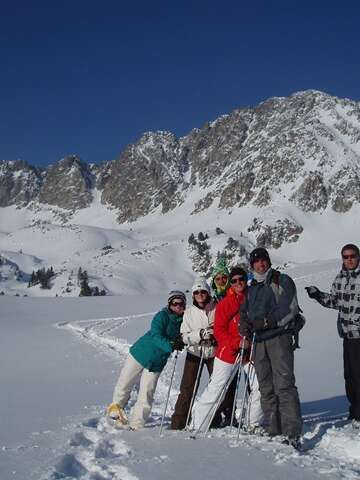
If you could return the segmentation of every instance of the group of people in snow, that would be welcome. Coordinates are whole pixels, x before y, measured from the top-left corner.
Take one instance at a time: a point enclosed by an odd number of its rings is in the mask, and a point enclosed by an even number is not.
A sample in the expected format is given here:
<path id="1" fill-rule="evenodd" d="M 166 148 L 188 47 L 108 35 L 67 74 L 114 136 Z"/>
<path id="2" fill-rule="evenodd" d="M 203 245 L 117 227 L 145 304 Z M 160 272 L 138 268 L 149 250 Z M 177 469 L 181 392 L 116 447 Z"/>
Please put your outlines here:
<path id="1" fill-rule="evenodd" d="M 113 401 L 107 409 L 107 415 L 115 422 L 135 430 L 143 427 L 149 416 L 158 379 L 172 352 L 187 349 L 179 394 L 171 420 L 171 430 L 191 429 L 195 431 L 237 425 L 235 410 L 239 370 L 252 380 L 247 382 L 248 401 L 247 421 L 244 426 L 250 433 L 260 433 L 272 436 L 282 435 L 285 442 L 297 447 L 302 430 L 301 408 L 294 373 L 294 350 L 296 346 L 296 334 L 303 324 L 303 318 L 298 304 L 296 286 L 289 276 L 272 268 L 270 257 L 266 249 L 259 247 L 250 253 L 250 273 L 238 265 L 229 270 L 223 258 L 218 261 L 212 272 L 211 288 L 204 277 L 197 278 L 192 287 L 192 306 L 186 307 L 186 295 L 180 291 L 171 291 L 167 299 L 167 305 L 153 317 L 150 330 L 133 344 L 114 390 Z M 350 404 L 349 419 L 360 422 L 360 256 L 357 245 L 347 244 L 341 249 L 342 269 L 335 279 L 330 293 L 321 292 L 316 286 L 305 287 L 309 297 L 318 301 L 321 305 L 338 310 L 338 330 L 343 340 L 346 395 Z M 139 385 L 138 395 L 129 421 L 124 411 L 135 383 Z M 194 403 L 204 364 L 209 374 L 209 383 Z"/>

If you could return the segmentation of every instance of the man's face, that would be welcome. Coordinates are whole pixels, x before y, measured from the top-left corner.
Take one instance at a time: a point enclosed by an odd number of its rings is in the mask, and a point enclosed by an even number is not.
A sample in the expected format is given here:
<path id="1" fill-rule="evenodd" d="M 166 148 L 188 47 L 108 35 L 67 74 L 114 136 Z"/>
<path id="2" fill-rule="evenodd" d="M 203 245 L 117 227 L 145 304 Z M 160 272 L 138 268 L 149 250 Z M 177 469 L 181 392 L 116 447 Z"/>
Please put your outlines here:
<path id="1" fill-rule="evenodd" d="M 356 269 L 359 264 L 359 257 L 355 251 L 351 249 L 347 249 L 342 252 L 342 259 L 344 267 L 347 270 L 352 270 Z"/>
<path id="2" fill-rule="evenodd" d="M 269 262 L 267 259 L 259 258 L 255 260 L 255 261 L 253 264 L 253 269 L 256 273 L 261 274 L 262 274 L 266 273 L 270 266 Z"/>

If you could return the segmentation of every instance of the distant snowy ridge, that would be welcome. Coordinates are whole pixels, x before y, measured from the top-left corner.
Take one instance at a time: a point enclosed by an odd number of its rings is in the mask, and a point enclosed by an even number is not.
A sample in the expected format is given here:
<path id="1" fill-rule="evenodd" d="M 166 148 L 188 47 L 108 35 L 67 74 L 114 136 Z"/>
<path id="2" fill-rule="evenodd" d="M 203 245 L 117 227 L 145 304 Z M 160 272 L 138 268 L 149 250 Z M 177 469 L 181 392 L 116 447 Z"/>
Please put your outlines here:
<path id="1" fill-rule="evenodd" d="M 0 282 L 0 290 L 10 294 L 75 296 L 81 291 L 75 277 L 79 268 L 88 270 L 90 284 L 109 294 L 120 294 L 153 292 L 171 288 L 190 288 L 195 273 L 208 275 L 219 254 L 225 255 L 230 263 L 246 262 L 249 250 L 259 245 L 269 248 L 276 265 L 334 258 L 342 245 L 348 242 L 359 243 L 360 187 L 360 103 L 346 99 L 340 99 L 312 89 L 283 98 L 272 98 L 252 108 L 242 108 L 222 116 L 181 138 L 167 132 L 146 132 L 135 144 L 127 146 L 118 159 L 98 165 L 89 165 L 73 154 L 44 169 L 38 169 L 21 160 L 0 162 L 0 256 L 5 250 L 17 256 L 17 265 L 27 279 L 32 269 L 53 266 L 55 273 L 49 292 L 37 286 L 28 289 L 26 283 L 9 279 Z M 39 259 L 22 270 L 25 257 Z"/>

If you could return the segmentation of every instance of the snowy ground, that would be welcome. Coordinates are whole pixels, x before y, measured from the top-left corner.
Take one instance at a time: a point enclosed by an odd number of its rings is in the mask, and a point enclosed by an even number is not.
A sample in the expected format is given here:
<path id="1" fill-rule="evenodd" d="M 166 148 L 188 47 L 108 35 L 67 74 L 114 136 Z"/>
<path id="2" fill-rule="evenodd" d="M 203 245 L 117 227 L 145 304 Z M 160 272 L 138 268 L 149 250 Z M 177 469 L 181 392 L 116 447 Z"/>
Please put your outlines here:
<path id="1" fill-rule="evenodd" d="M 242 435 L 238 441 L 230 431 L 213 431 L 205 438 L 190 439 L 187 433 L 164 430 L 164 435 L 159 437 L 159 426 L 172 366 L 171 360 L 160 377 L 151 422 L 143 431 L 133 432 L 114 430 L 105 423 L 103 412 L 112 395 L 112 391 L 129 345 L 148 328 L 153 314 L 164 302 L 163 295 L 78 298 L 45 298 L 1 297 L 0 378 L 1 387 L 0 406 L 0 479 L 7 480 L 78 478 L 98 480 L 111 479 L 161 479 L 196 478 L 217 479 L 221 476 L 226 478 L 279 479 L 315 479 L 319 478 L 354 479 L 360 476 L 360 433 L 351 429 L 346 420 L 347 403 L 344 394 L 341 351 L 341 343 L 336 334 L 336 313 L 322 308 L 304 297 L 304 285 L 315 284 L 327 290 L 339 266 L 336 261 L 325 261 L 295 267 L 289 271 L 296 282 L 307 321 L 300 339 L 302 348 L 296 352 L 296 372 L 304 419 L 304 445 L 307 452 L 300 454 L 287 447 L 265 439 Z M 178 365 L 170 400 L 169 415 L 175 402 L 182 368 L 184 353 Z"/>

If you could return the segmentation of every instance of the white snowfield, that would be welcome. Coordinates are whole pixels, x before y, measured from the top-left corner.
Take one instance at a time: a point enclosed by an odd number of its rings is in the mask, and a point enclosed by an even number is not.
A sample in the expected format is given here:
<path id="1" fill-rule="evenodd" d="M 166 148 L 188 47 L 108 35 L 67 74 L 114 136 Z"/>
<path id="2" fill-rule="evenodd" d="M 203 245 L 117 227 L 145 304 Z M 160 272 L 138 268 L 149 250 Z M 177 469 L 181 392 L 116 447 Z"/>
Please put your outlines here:
<path id="1" fill-rule="evenodd" d="M 129 347 L 149 326 L 153 314 L 163 306 L 167 294 L 77 298 L 45 298 L 1 297 L 0 378 L 1 389 L 0 402 L 0 480 L 84 479 L 89 480 L 122 479 L 156 479 L 163 480 L 187 478 L 226 479 L 244 478 L 256 480 L 265 479 L 357 479 L 360 475 L 360 432 L 353 429 L 347 421 L 347 403 L 344 393 L 341 343 L 336 330 L 336 312 L 324 309 L 306 297 L 304 286 L 314 284 L 327 291 L 339 266 L 337 261 L 324 261 L 291 268 L 287 271 L 296 281 L 300 302 L 308 321 L 300 335 L 301 349 L 296 351 L 296 373 L 304 420 L 303 453 L 265 438 L 242 434 L 237 442 L 236 434 L 228 429 L 212 431 L 205 437 L 190 438 L 189 433 L 168 430 L 169 421 L 177 396 L 185 352 L 180 355 L 172 388 L 163 437 L 159 436 L 161 417 L 168 389 L 173 359 L 169 361 L 160 378 L 150 422 L 144 429 L 136 432 L 114 429 L 105 421 L 104 412 L 112 397 L 112 391 Z"/>

